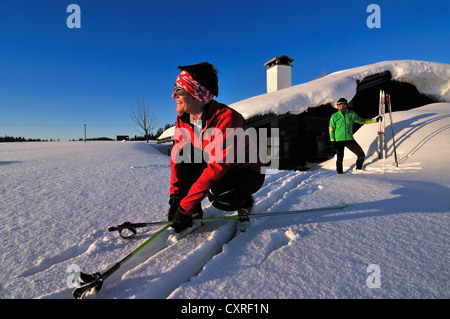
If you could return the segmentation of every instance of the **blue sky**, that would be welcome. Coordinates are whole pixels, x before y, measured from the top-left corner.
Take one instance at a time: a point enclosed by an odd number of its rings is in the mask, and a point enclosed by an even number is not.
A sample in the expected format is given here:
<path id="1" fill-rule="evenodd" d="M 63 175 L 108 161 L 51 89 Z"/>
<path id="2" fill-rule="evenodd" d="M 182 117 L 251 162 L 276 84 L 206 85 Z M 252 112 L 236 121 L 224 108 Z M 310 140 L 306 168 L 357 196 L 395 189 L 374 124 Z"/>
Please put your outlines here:
<path id="1" fill-rule="evenodd" d="M 208 61 L 215 65 L 219 71 L 219 102 L 229 104 L 266 92 L 266 77 L 264 63 L 276 56 L 285 54 L 294 58 L 292 73 L 292 85 L 311 81 L 324 71 L 328 73 L 388 60 L 410 59 L 449 63 L 450 5 L 448 1 L 399 0 L 395 1 L 305 1 L 187 0 L 130 0 L 126 1 L 86 0 L 1 0 L 0 6 L 0 136 L 22 136 L 29 138 L 77 139 L 83 137 L 83 124 L 87 124 L 88 137 L 127 135 L 134 136 L 137 132 L 130 118 L 131 108 L 137 104 L 137 99 L 143 99 L 153 108 L 161 127 L 176 120 L 175 103 L 171 96 L 179 65 Z M 81 28 L 69 29 L 65 23 L 70 14 L 65 11 L 72 2 L 81 8 Z M 373 3 L 379 5 L 381 12 L 381 28 L 367 28 L 366 21 L 371 13 L 366 12 L 368 5 Z"/>

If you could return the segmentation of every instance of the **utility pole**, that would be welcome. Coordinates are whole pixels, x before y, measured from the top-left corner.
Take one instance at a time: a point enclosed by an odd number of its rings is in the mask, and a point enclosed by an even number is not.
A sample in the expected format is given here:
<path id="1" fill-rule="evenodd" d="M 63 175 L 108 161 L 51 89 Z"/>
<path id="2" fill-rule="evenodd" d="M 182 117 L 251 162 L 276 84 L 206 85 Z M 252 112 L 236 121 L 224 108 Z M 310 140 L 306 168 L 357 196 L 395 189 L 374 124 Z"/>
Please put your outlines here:
<path id="1" fill-rule="evenodd" d="M 84 124 L 84 140 L 85 144 L 87 139 L 86 138 L 86 124 Z"/>

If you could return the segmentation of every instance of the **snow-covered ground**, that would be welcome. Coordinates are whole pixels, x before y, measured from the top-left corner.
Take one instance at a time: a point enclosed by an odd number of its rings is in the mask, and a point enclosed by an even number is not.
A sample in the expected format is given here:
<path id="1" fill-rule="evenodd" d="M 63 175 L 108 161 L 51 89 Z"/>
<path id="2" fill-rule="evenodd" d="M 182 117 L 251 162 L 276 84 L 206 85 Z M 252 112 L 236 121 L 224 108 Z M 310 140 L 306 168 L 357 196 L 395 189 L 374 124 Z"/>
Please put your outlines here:
<path id="1" fill-rule="evenodd" d="M 388 159 L 378 160 L 376 152 L 377 124 L 363 126 L 354 136 L 367 153 L 365 172 L 353 172 L 355 157 L 347 150 L 344 164 L 345 174 L 337 176 L 333 159 L 312 172 L 272 171 L 261 190 L 256 195 L 256 212 L 260 213 L 340 205 L 349 202 L 350 207 L 340 210 L 261 218 L 252 222 L 247 231 L 229 239 L 235 228 L 232 221 L 206 225 L 190 236 L 153 255 L 150 247 L 134 257 L 140 264 L 131 262 L 116 278 L 107 279 L 97 298 L 409 298 L 450 298 L 449 271 L 450 164 L 450 103 L 437 103 L 412 110 L 394 113 L 394 126 L 399 166 L 395 168 L 390 127 L 387 119 Z M 107 231 L 108 227 L 127 221 L 146 222 L 165 220 L 168 207 L 169 173 L 169 158 L 155 149 L 158 145 L 139 142 L 54 142 L 50 143 L 0 143 L 0 298 L 71 298 L 70 280 L 76 265 L 84 272 L 103 272 L 145 241 L 159 227 L 140 229 L 136 239 L 126 241 Z M 216 210 L 204 200 L 205 217 L 225 214 Z M 153 245 L 166 245 L 171 242 L 172 235 L 168 231 Z"/>

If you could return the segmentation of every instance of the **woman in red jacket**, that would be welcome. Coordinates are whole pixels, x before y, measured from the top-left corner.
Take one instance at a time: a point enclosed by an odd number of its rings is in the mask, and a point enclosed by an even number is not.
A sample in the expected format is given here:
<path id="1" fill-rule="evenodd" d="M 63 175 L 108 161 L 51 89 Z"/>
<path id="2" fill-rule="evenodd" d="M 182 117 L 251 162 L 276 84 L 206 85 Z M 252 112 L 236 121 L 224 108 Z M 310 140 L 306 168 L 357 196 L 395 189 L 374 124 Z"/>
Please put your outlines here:
<path id="1" fill-rule="evenodd" d="M 203 214 L 201 204 L 202 199 L 207 195 L 213 206 L 222 210 L 231 211 L 238 210 L 239 215 L 247 215 L 251 213 L 254 205 L 252 194 L 261 188 L 264 181 L 264 175 L 261 171 L 262 166 L 255 145 L 246 133 L 247 128 L 244 119 L 241 114 L 223 104 L 217 102 L 212 98 L 218 95 L 218 82 L 217 71 L 214 66 L 206 62 L 193 65 L 179 66 L 180 73 L 177 78 L 172 96 L 176 101 L 177 116 L 174 140 L 174 145 L 171 156 L 171 181 L 168 220 L 174 222 L 172 226 L 177 233 L 191 226 L 193 218 L 201 218 Z"/>

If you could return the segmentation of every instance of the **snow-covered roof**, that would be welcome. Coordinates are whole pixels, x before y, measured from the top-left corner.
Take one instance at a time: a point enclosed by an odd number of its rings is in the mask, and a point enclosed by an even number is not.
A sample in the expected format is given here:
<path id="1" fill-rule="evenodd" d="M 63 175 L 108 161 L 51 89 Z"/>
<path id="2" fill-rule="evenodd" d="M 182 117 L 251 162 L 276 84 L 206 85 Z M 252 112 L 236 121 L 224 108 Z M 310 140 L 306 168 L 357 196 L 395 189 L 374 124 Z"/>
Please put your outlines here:
<path id="1" fill-rule="evenodd" d="M 164 131 L 157 139 L 158 142 L 163 142 L 161 143 L 167 142 L 173 140 L 175 130 L 175 126 L 172 126 Z"/>
<path id="2" fill-rule="evenodd" d="M 350 101 L 356 95 L 357 80 L 362 80 L 368 76 L 390 71 L 393 80 L 409 83 L 415 85 L 419 92 L 442 102 L 450 102 L 450 64 L 410 60 L 380 62 L 366 66 L 359 67 L 333 73 L 321 78 L 274 92 L 264 94 L 243 100 L 230 105 L 230 107 L 238 111 L 247 119 L 257 115 L 263 115 L 271 113 L 279 115 L 287 113 L 296 114 L 306 111 L 308 107 L 313 107 L 336 102 L 339 98 L 343 97 Z"/>

